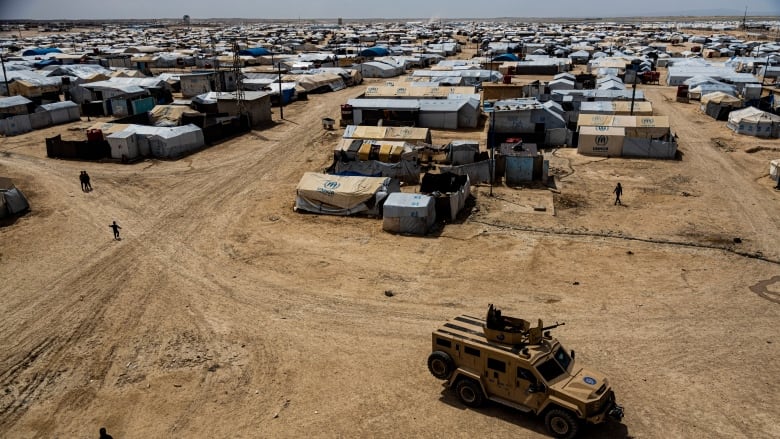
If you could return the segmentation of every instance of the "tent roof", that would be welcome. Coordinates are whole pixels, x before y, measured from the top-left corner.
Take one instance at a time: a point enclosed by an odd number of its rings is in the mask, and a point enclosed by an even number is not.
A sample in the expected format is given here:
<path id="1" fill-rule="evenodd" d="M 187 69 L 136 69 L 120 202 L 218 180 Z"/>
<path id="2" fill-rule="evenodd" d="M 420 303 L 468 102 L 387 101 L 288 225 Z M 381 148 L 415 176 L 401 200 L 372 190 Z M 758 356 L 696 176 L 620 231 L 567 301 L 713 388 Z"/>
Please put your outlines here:
<path id="1" fill-rule="evenodd" d="M 15 96 L 5 97 L 0 97 L 0 108 L 8 108 L 21 105 L 26 105 L 32 103 L 32 101 L 22 96 L 16 95 Z"/>
<path id="2" fill-rule="evenodd" d="M 378 47 L 373 47 L 362 50 L 359 54 L 359 56 L 368 57 L 377 57 L 386 56 L 390 53 L 387 48 L 376 46 Z"/>
<path id="3" fill-rule="evenodd" d="M 62 53 L 61 49 L 55 48 L 31 48 L 33 49 L 28 49 L 23 52 L 21 56 L 37 56 L 44 55 L 52 53 Z"/>
<path id="4" fill-rule="evenodd" d="M 741 103 L 741 99 L 723 92 L 721 91 L 715 91 L 717 92 L 707 93 L 701 97 L 701 103 L 706 104 L 710 102 L 717 103 Z"/>
<path id="5" fill-rule="evenodd" d="M 754 107 L 748 107 L 740 110 L 732 111 L 729 115 L 729 120 L 737 122 L 767 122 L 780 123 L 780 116 L 765 112 Z"/>
<path id="6" fill-rule="evenodd" d="M 261 56 L 269 55 L 272 53 L 265 48 L 259 47 L 250 48 L 244 49 L 239 51 L 239 55 L 250 56 L 254 57 Z"/>

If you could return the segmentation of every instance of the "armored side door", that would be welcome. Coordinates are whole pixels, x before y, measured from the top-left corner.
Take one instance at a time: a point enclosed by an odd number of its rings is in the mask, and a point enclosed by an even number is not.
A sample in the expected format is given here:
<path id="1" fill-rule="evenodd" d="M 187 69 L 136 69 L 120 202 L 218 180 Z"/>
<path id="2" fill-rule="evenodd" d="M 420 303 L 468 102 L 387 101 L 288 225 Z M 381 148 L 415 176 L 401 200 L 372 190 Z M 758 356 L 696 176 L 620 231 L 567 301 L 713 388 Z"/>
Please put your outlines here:
<path id="1" fill-rule="evenodd" d="M 489 396 L 497 396 L 504 399 L 511 399 L 513 389 L 512 374 L 513 372 L 505 359 L 498 358 L 488 353 L 485 360 L 485 371 L 483 375 L 485 383 Z"/>

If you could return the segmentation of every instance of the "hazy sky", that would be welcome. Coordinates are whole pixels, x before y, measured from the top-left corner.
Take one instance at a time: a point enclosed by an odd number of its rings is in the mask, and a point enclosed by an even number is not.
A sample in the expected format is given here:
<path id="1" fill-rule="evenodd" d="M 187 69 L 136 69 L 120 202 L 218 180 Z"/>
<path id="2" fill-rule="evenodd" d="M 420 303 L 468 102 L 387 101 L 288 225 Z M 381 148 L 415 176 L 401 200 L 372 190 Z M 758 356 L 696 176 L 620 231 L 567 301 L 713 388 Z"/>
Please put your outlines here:
<path id="1" fill-rule="evenodd" d="M 746 5 L 749 13 L 769 13 L 780 17 L 780 0 L 653 0 L 647 1 L 625 0 L 554 0 L 540 1 L 518 0 L 382 0 L 283 0 L 271 1 L 239 0 L 0 0 L 0 19 L 100 19 L 123 18 L 179 18 L 186 14 L 194 18 L 366 18 L 479 18 L 502 17 L 602 17 L 656 15 L 684 15 L 710 13 L 743 15 Z"/>

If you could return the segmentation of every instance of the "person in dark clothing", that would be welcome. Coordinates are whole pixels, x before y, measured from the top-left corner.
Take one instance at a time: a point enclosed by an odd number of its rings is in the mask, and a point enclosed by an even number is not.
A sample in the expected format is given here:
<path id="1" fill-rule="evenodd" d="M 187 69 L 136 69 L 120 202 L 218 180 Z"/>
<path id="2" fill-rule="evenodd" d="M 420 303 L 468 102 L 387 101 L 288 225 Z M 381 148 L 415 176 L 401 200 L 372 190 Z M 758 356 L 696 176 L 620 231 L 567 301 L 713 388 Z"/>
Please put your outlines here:
<path id="1" fill-rule="evenodd" d="M 113 221 L 113 223 L 108 227 L 112 228 L 115 240 L 119 240 L 120 238 L 119 233 L 119 229 L 121 229 L 121 227 L 115 222 L 117 221 Z"/>
<path id="2" fill-rule="evenodd" d="M 100 428 L 99 431 L 100 436 L 99 439 L 113 439 L 113 437 L 106 432 L 106 428 Z"/>
<path id="3" fill-rule="evenodd" d="M 84 179 L 84 183 L 87 192 L 92 191 L 92 185 L 91 187 L 90 177 L 86 171 L 83 171 Z"/>
<path id="4" fill-rule="evenodd" d="M 613 192 L 616 196 L 615 202 L 614 205 L 618 205 L 618 204 L 622 205 L 620 198 L 622 194 L 623 189 L 622 188 L 621 183 L 618 182 L 617 185 L 613 191 Z"/>
<path id="5" fill-rule="evenodd" d="M 82 191 L 86 192 L 86 171 L 81 171 L 80 173 L 79 180 L 80 178 L 81 187 Z"/>

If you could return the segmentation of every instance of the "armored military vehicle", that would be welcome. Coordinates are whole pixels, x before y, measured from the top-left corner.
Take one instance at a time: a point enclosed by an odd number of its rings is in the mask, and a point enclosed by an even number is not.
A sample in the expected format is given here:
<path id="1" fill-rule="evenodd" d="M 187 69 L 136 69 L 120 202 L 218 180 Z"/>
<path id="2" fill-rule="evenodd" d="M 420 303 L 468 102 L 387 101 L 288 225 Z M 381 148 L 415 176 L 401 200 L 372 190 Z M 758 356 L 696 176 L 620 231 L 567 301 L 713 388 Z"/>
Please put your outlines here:
<path id="1" fill-rule="evenodd" d="M 559 341 L 549 331 L 565 323 L 544 327 L 541 319 L 535 328 L 527 321 L 502 315 L 500 310 L 490 304 L 486 319 L 464 315 L 453 318 L 432 333 L 432 352 L 428 358 L 428 367 L 434 377 L 446 381 L 445 385 L 453 389 L 465 405 L 478 408 L 486 399 L 497 402 L 524 412 L 531 412 L 543 418 L 548 429 L 553 436 L 566 439 L 575 437 L 583 423 L 599 424 L 609 419 L 621 421 L 624 409 L 616 403 L 615 396 L 607 378 L 602 374 L 582 367 L 575 361 L 575 351 L 567 352 Z"/>

